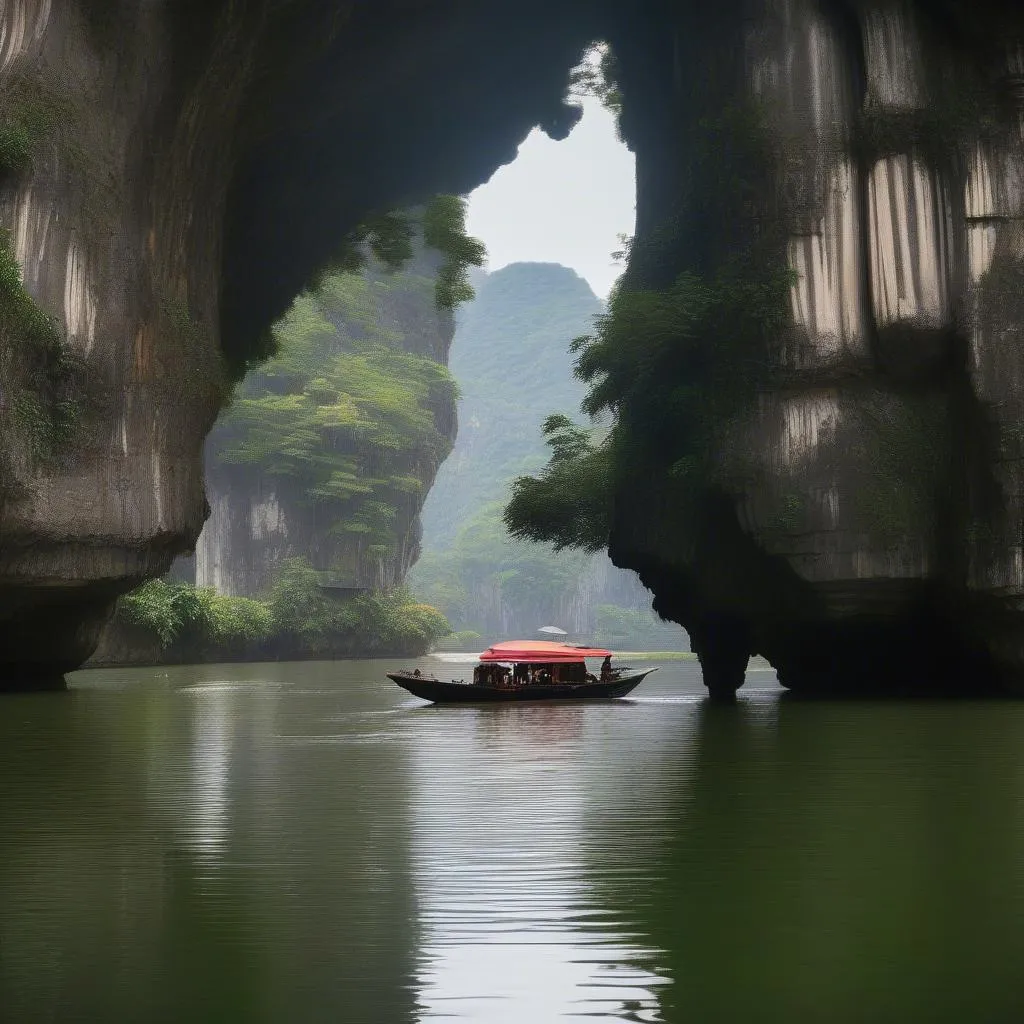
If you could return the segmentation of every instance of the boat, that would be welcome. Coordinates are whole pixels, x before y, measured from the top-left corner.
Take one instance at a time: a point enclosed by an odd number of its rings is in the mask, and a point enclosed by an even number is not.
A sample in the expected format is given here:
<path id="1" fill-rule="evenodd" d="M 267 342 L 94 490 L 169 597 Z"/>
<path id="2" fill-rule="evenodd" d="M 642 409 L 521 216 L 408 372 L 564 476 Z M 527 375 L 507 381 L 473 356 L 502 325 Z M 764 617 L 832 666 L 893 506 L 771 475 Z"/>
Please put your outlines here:
<path id="1" fill-rule="evenodd" d="M 493 645 L 481 654 L 471 681 L 459 680 L 445 681 L 417 670 L 402 670 L 387 674 L 389 679 L 419 698 L 436 703 L 485 703 L 551 700 L 603 699 L 625 697 L 657 668 L 637 672 L 625 667 L 614 669 L 609 666 L 612 652 L 602 649 L 544 641 L 511 641 Z M 587 671 L 587 658 L 604 659 L 600 677 Z"/>

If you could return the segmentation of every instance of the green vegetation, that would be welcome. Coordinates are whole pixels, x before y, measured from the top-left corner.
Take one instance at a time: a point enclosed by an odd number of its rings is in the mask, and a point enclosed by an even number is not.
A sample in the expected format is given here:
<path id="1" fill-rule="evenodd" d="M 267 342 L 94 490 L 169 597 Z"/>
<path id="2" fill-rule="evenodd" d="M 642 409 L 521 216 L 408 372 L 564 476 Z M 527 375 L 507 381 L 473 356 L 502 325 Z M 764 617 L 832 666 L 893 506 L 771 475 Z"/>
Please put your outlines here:
<path id="1" fill-rule="evenodd" d="M 0 232 L 0 364 L 5 391 L 0 402 L 0 417 L 6 413 L 13 416 L 14 423 L 22 432 L 37 459 L 48 459 L 65 447 L 78 422 L 80 410 L 74 391 L 74 362 L 55 321 L 38 306 L 23 286 L 21 270 L 12 248 L 9 232 Z"/>
<path id="2" fill-rule="evenodd" d="M 770 270 L 750 256 L 731 260 L 711 279 L 685 272 L 665 291 L 620 289 L 612 298 L 608 312 L 597 318 L 595 334 L 575 339 L 577 377 L 591 385 L 582 409 L 593 417 L 609 412 L 617 417 L 610 433 L 599 445 L 564 416 L 552 416 L 544 426 L 552 456 L 540 477 L 519 477 L 504 516 L 507 526 L 515 536 L 593 551 L 607 544 L 615 483 L 622 473 L 636 474 L 641 466 L 665 476 L 683 505 L 715 485 L 725 486 L 728 475 L 742 467 L 743 451 L 724 451 L 719 429 L 751 405 L 768 371 L 768 341 L 785 322 L 790 274 Z M 592 502 L 578 501 L 581 480 Z"/>
<path id="3" fill-rule="evenodd" d="M 297 558 L 284 562 L 271 589 L 263 600 L 221 596 L 211 589 L 160 580 L 150 581 L 119 601 L 119 619 L 154 636 L 169 656 L 212 658 L 231 655 L 293 657 L 334 656 L 371 651 L 416 654 L 425 652 L 435 640 L 451 632 L 445 619 L 437 609 L 414 601 L 403 588 L 387 593 L 367 593 L 339 601 L 323 588 L 323 575 L 315 571 L 305 559 Z"/>
<path id="4" fill-rule="evenodd" d="M 449 363 L 464 392 L 455 449 L 440 470 L 423 509 L 423 554 L 407 579 L 414 593 L 443 611 L 455 628 L 477 634 L 460 647 L 464 649 L 508 635 L 531 635 L 540 625 L 595 629 L 599 604 L 612 619 L 617 611 L 631 627 L 632 645 L 648 644 L 654 636 L 664 649 L 686 642 L 681 629 L 661 623 L 648 609 L 650 598 L 632 574 L 613 568 L 604 555 L 565 549 L 555 554 L 550 545 L 508 535 L 500 513 L 514 478 L 544 465 L 544 447 L 539 435 L 548 409 L 578 405 L 586 391 L 573 375 L 568 340 L 586 330 L 603 307 L 584 281 L 569 269 L 553 264 L 514 264 L 486 277 L 478 286 L 478 298 L 464 309 Z M 565 481 L 566 512 L 586 504 L 599 523 L 593 532 L 605 539 L 605 474 Z M 566 455 L 592 440 L 563 418 L 551 424 L 554 443 Z"/>
<path id="5" fill-rule="evenodd" d="M 154 633 L 163 648 L 192 643 L 227 645 L 265 641 L 274 633 L 275 622 L 270 606 L 256 600 L 221 596 L 211 589 L 157 579 L 150 581 L 120 600 L 119 615 L 128 623 Z"/>
<path id="6" fill-rule="evenodd" d="M 13 173 L 25 170 L 31 163 L 32 154 L 45 136 L 54 128 L 54 118 L 52 112 L 45 107 L 37 104 L 26 104 L 4 115 L 0 121 L 0 172 Z"/>
<path id="7" fill-rule="evenodd" d="M 565 417 L 549 419 L 546 431 L 552 456 L 541 475 L 517 479 L 504 519 L 516 536 L 590 551 L 606 543 L 616 495 L 652 493 L 665 516 L 646 506 L 636 513 L 660 524 L 656 534 L 645 528 L 649 543 L 673 545 L 684 553 L 694 537 L 689 527 L 710 493 L 730 490 L 756 470 L 738 430 L 772 375 L 772 343 L 788 322 L 788 297 L 794 278 L 786 263 L 783 229 L 769 216 L 756 216 L 771 188 L 776 142 L 764 111 L 753 103 L 726 105 L 712 116 L 696 116 L 689 126 L 678 208 L 667 215 L 660 229 L 630 244 L 630 268 L 591 333 L 575 339 L 576 376 L 590 387 L 581 407 L 590 417 L 611 416 L 614 424 L 599 445 Z M 588 493 L 604 505 L 600 512 L 574 499 L 577 479 L 587 481 Z M 664 279 L 667 267 L 685 268 L 664 285 L 643 287 L 642 281 Z M 708 195 L 698 211 L 686 197 Z"/>
<path id="8" fill-rule="evenodd" d="M 466 234 L 466 203 L 460 198 L 449 195 L 439 195 L 432 199 L 423 212 L 422 225 L 425 244 L 446 256 L 436 275 L 435 291 L 437 307 L 451 310 L 475 297 L 469 282 L 469 268 L 482 266 L 486 253 L 484 244 Z"/>
<path id="9" fill-rule="evenodd" d="M 411 211 L 394 211 L 371 215 L 345 237 L 334 257 L 315 275 L 305 294 L 315 294 L 327 288 L 330 282 L 340 277 L 353 277 L 366 271 L 371 257 L 389 271 L 394 272 L 404 267 L 414 257 L 416 236 L 421 236 L 425 245 L 441 254 L 445 258 L 434 274 L 434 301 L 439 310 L 453 310 L 473 297 L 473 290 L 469 283 L 469 268 L 481 266 L 486 258 L 486 249 L 483 243 L 466 234 L 466 201 L 459 196 L 437 195 L 422 207 Z M 280 328 L 275 326 L 257 341 L 244 360 L 227 359 L 227 369 L 231 381 L 238 381 L 260 363 L 277 355 L 282 339 Z"/>
<path id="10" fill-rule="evenodd" d="M 392 552 L 398 540 L 399 510 L 417 505 L 423 484 L 450 449 L 449 437 L 439 429 L 439 414 L 448 417 L 458 391 L 446 368 L 432 359 L 402 350 L 403 335 L 376 322 L 378 299 L 402 290 L 412 293 L 429 285 L 429 279 L 408 275 L 397 278 L 344 274 L 326 278 L 318 292 L 302 294 L 276 329 L 279 353 L 240 387 L 233 405 L 223 416 L 212 437 L 212 455 L 222 463 L 250 467 L 266 477 L 283 479 L 329 524 L 326 532 L 358 541 L 363 559 L 368 562 Z"/>
<path id="11" fill-rule="evenodd" d="M 0 97 L 0 176 L 19 174 L 31 167 L 33 157 L 41 144 L 71 118 L 71 104 L 58 96 L 53 82 L 47 83 L 38 74 L 27 72 L 8 80 Z"/>
<path id="12" fill-rule="evenodd" d="M 569 97 L 593 96 L 597 98 L 606 108 L 617 116 L 621 116 L 623 99 L 619 82 L 618 62 L 611 48 L 606 44 L 601 43 L 593 46 L 589 49 L 578 66 L 571 71 L 569 82 Z"/>
<path id="13" fill-rule="evenodd" d="M 612 452 L 608 443 L 594 443 L 590 433 L 572 422 L 565 415 L 555 414 L 544 422 L 543 432 L 551 452 L 550 460 L 539 477 L 520 476 L 513 482 L 511 499 L 505 509 L 503 519 L 510 534 L 520 539 L 551 543 L 556 551 L 572 548 L 595 553 L 607 546 L 611 520 L 611 501 L 608 483 L 610 476 Z"/>

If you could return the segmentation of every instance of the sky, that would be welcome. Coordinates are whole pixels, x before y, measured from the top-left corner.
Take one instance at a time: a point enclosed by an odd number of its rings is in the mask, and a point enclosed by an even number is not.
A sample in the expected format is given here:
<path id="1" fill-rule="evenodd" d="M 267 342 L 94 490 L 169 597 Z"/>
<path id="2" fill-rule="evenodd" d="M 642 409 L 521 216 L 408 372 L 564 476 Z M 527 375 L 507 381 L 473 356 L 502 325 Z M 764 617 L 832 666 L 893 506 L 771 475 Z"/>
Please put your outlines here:
<path id="1" fill-rule="evenodd" d="M 632 234 L 635 217 L 635 157 L 616 136 L 614 118 L 595 98 L 583 98 L 584 117 L 566 140 L 556 143 L 536 128 L 521 145 L 516 161 L 499 169 L 488 182 L 469 195 L 468 232 L 484 242 L 488 250 L 488 270 L 493 271 L 515 261 L 557 262 L 572 268 L 585 278 L 598 296 L 604 299 L 623 268 L 614 264 L 610 254 L 620 248 L 618 234 Z"/>

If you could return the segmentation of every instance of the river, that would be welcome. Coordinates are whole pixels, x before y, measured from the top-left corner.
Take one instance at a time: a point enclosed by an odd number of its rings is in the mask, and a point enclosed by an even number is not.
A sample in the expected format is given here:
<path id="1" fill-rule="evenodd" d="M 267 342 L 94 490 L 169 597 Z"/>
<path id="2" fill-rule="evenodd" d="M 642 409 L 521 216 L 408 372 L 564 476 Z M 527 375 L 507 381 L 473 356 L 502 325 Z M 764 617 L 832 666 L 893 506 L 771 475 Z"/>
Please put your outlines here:
<path id="1" fill-rule="evenodd" d="M 627 702 L 442 709 L 426 706 L 384 680 L 381 662 L 217 666 L 78 673 L 70 693 L 9 696 L 0 703 L 0 1020 L 6 1022 L 337 1022 L 357 1024 L 458 1021 L 558 1024 L 569 1021 L 1010 1023 L 1024 1016 L 1024 703 L 800 703 L 782 699 L 771 672 L 752 673 L 737 707 L 709 707 L 693 663 L 667 662 Z"/>

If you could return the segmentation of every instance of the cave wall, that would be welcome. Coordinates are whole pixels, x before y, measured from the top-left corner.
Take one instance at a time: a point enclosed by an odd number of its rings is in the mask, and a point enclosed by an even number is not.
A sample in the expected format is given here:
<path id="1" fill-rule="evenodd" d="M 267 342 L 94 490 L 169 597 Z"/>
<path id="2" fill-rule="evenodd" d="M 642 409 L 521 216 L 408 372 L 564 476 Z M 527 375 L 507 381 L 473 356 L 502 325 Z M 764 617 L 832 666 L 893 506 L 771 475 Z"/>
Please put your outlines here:
<path id="1" fill-rule="evenodd" d="M 701 496 L 700 516 L 684 524 L 672 488 L 655 474 L 622 481 L 610 549 L 614 562 L 638 570 L 662 613 L 688 627 L 714 690 L 733 689 L 750 652 L 768 654 L 790 686 L 825 678 L 897 679 L 940 633 L 947 641 L 927 669 L 1018 676 L 1024 671 L 1020 348 L 1023 29 L 1016 5 L 988 0 L 728 0 L 711 6 L 678 2 L 392 0 L 371 6 L 322 0 L 157 0 L 141 5 L 118 0 L 7 0 L 0 9 L 0 142 L 8 157 L 28 137 L 31 153 L 3 169 L 0 212 L 29 297 L 56 319 L 63 350 L 33 357 L 9 315 L 0 332 L 0 676 L 6 684 L 53 677 L 89 654 L 112 599 L 192 547 L 205 518 L 200 449 L 228 387 L 261 352 L 259 338 L 367 212 L 411 205 L 437 192 L 466 192 L 490 176 L 536 123 L 561 138 L 575 121 L 562 101 L 567 70 L 591 38 L 608 38 L 618 56 L 625 136 L 638 157 L 637 231 L 625 287 L 665 288 L 684 269 L 706 275 L 767 232 L 777 232 L 777 264 L 795 271 L 786 329 L 775 336 L 752 407 L 720 417 L 721 478 Z M 706 127 L 754 104 L 777 140 L 768 172 L 751 190 L 723 197 L 724 178 L 696 166 Z M 68 411 L 75 425 L 55 444 L 40 435 Z M 62 380 L 60 395 L 48 396 L 33 375 Z"/>
<path id="2" fill-rule="evenodd" d="M 26 166 L 6 168 L 0 188 L 0 219 L 23 274 L 25 289 L 44 312 L 55 317 L 67 358 L 73 361 L 78 425 L 51 450 L 39 451 L 41 424 L 19 413 L 25 394 L 50 412 L 23 370 L 32 356 L 16 327 L 2 337 L 5 400 L 0 435 L 0 663 L 13 682 L 75 666 L 93 645 L 111 600 L 126 582 L 163 571 L 184 538 L 196 534 L 205 514 L 199 454 L 221 398 L 221 367 L 216 345 L 222 248 L 221 214 L 231 174 L 231 138 L 246 82 L 253 41 L 230 31 L 211 36 L 201 67 L 183 68 L 175 43 L 176 17 L 167 4 L 122 5 L 118 26 L 97 22 L 90 5 L 39 0 L 9 0 L 0 7 L 0 85 L 5 135 L 30 114 L 43 123 Z M 107 46 L 104 33 L 116 30 L 132 47 Z"/>
<path id="3" fill-rule="evenodd" d="M 639 156 L 638 227 L 629 286 L 663 288 L 681 271 L 710 275 L 738 250 L 777 238 L 771 259 L 792 273 L 786 323 L 765 346 L 754 399 L 716 424 L 717 479 L 705 489 L 702 510 L 686 528 L 661 479 L 625 478 L 610 547 L 616 563 L 635 568 L 658 596 L 656 608 L 690 628 L 711 688 L 726 695 L 740 685 L 748 653 L 769 655 L 784 683 L 796 689 L 968 688 L 1021 676 L 1022 586 L 1019 422 L 1024 411 L 1019 330 L 1024 156 L 1021 20 L 1009 5 L 773 1 L 721 5 L 713 11 L 675 9 L 666 39 L 623 49 L 624 128 Z M 700 137 L 706 121 L 736 110 L 756 110 L 771 141 L 767 173 L 751 194 L 725 201 L 680 139 Z M 655 118 L 631 100 L 630 87 L 648 101 L 664 100 Z M 708 208 L 718 220 L 711 242 L 704 239 Z"/>
<path id="4" fill-rule="evenodd" d="M 207 512 L 203 489 L 202 444 L 230 387 L 261 350 L 260 338 L 366 213 L 412 205 L 440 192 L 468 192 L 515 155 L 517 145 L 537 123 L 561 137 L 576 117 L 562 102 L 566 72 L 588 41 L 590 16 L 572 17 L 589 5 L 497 2 L 484 11 L 462 0 L 366 5 L 320 0 L 284 4 L 263 0 L 156 0 L 142 5 L 116 0 L 7 0 L 0 7 L 0 114 L 4 129 L 29 122 L 30 152 L 16 167 L 5 168 L 0 189 L 0 224 L 9 232 L 28 296 L 57 322 L 78 420 L 70 434 L 43 454 L 16 417 L 10 391 L 21 380 L 34 393 L 22 331 L 3 331 L 0 346 L 5 395 L 0 407 L 0 686 L 51 682 L 89 655 L 117 594 L 167 570 L 176 555 L 193 548 Z"/>

